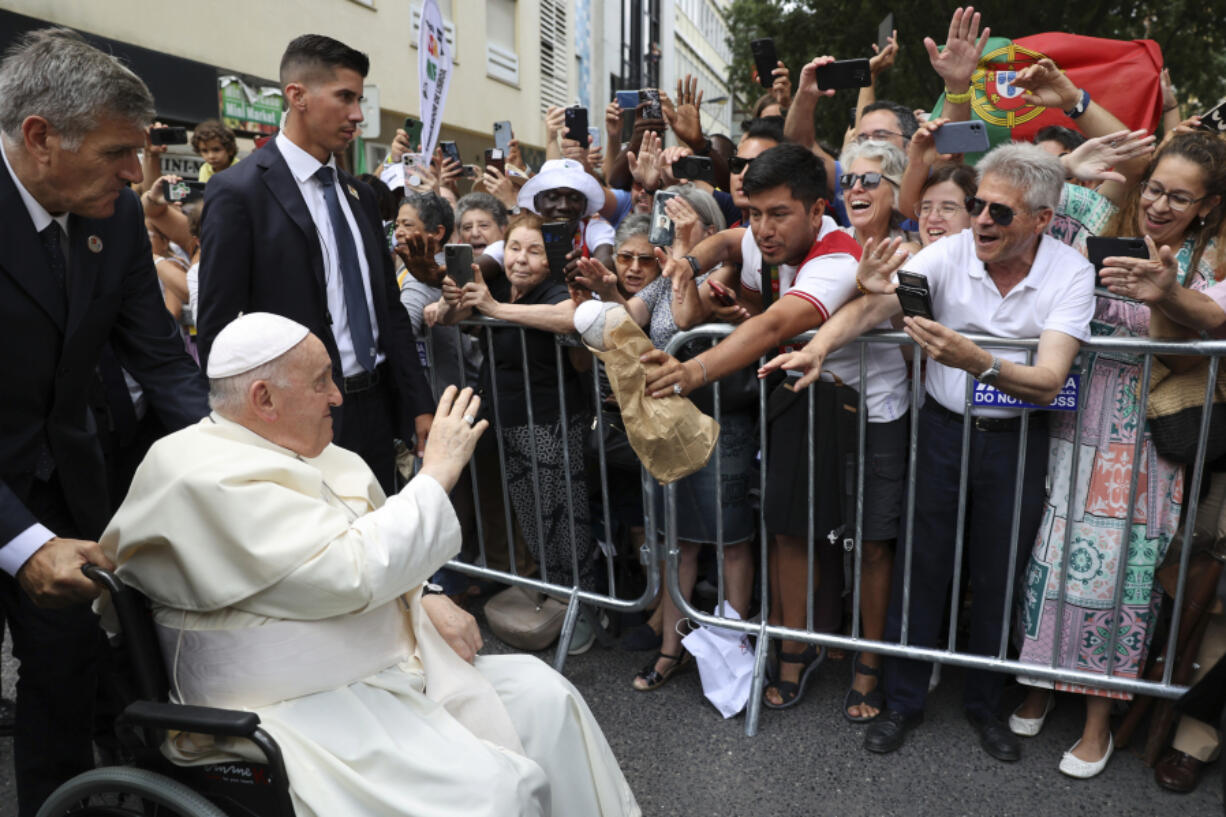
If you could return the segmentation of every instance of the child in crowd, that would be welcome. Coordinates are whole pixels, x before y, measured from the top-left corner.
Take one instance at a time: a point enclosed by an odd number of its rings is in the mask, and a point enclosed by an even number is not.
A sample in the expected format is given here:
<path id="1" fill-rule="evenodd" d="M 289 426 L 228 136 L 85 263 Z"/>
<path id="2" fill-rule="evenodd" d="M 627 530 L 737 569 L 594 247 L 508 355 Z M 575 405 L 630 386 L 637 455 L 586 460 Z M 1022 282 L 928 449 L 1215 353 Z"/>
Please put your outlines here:
<path id="1" fill-rule="evenodd" d="M 206 161 L 199 171 L 199 182 L 207 182 L 214 174 L 231 166 L 238 161 L 237 155 L 238 151 L 235 135 L 231 130 L 216 120 L 210 119 L 200 123 L 194 130 L 191 141 L 192 149 Z"/>

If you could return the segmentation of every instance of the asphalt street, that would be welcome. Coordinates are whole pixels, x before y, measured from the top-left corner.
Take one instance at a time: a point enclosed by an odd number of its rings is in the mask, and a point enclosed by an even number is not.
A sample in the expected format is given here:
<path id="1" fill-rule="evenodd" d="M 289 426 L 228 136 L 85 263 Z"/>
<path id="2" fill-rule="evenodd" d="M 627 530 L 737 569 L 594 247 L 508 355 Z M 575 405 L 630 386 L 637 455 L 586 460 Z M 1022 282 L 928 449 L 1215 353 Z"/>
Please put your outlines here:
<path id="1" fill-rule="evenodd" d="M 1026 741 L 1022 761 L 1005 765 L 986 756 L 961 713 L 961 670 L 949 667 L 930 701 L 926 721 L 899 752 L 888 756 L 871 755 L 861 748 L 863 728 L 846 723 L 839 712 L 850 670 L 847 661 L 827 661 L 802 704 L 785 711 L 764 711 L 757 737 L 745 737 L 743 716 L 725 720 L 703 699 L 697 672 L 682 673 L 654 692 L 634 692 L 629 681 L 650 655 L 597 647 L 568 661 L 565 674 L 583 693 L 604 730 L 647 816 L 774 815 L 912 815 L 1060 817 L 1078 815 L 1210 817 L 1223 814 L 1220 765 L 1214 765 L 1196 793 L 1182 796 L 1162 791 L 1134 751 L 1119 751 L 1101 776 L 1088 781 L 1071 780 L 1056 771 L 1061 754 L 1077 740 L 1084 708 L 1073 696 L 1061 696 L 1041 736 Z M 11 738 L 0 738 L 0 817 L 16 816 Z M 4 695 L 12 697 L 16 666 L 5 643 L 2 662 Z M 486 632 L 486 653 L 510 651 Z M 1011 686 L 1006 704 L 1019 702 L 1022 690 Z"/>

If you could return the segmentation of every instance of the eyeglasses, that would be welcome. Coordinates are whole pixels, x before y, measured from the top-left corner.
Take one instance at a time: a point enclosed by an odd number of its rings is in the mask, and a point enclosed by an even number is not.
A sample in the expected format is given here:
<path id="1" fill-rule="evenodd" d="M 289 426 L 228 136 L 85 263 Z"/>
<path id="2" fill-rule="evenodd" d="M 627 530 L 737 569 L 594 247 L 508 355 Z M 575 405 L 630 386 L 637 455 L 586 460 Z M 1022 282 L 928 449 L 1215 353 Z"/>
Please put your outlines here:
<path id="1" fill-rule="evenodd" d="M 883 180 L 897 186 L 896 182 L 880 173 L 876 172 L 866 172 L 868 173 L 857 174 L 847 173 L 840 176 L 839 181 L 842 188 L 848 190 L 854 187 L 858 180 L 864 190 L 872 190 L 877 188 Z"/>
<path id="2" fill-rule="evenodd" d="M 615 257 L 621 263 L 628 266 L 637 261 L 640 266 L 658 266 L 658 260 L 654 254 L 636 254 L 628 252 L 618 252 Z"/>
<path id="3" fill-rule="evenodd" d="M 1184 212 L 1193 205 L 1207 198 L 1207 196 L 1195 198 L 1185 193 L 1168 191 L 1158 183 L 1146 179 L 1139 196 L 1146 201 L 1155 202 L 1164 196 L 1167 198 L 1169 208 L 1174 212 Z"/>
<path id="4" fill-rule="evenodd" d="M 928 202 L 921 202 L 915 209 L 915 214 L 917 218 L 928 216 L 934 213 L 945 219 L 949 219 L 962 212 L 966 211 L 965 205 L 954 202 L 945 201 L 940 203 Z"/>
<path id="5" fill-rule="evenodd" d="M 875 141 L 887 141 L 891 136 L 903 137 L 903 133 L 890 131 L 882 129 L 858 134 L 855 138 L 856 142 L 861 143 L 872 140 Z"/>
<path id="6" fill-rule="evenodd" d="M 735 156 L 728 159 L 728 168 L 730 173 L 734 175 L 738 175 L 744 171 L 754 159 Z"/>
<path id="7" fill-rule="evenodd" d="M 1008 206 L 994 202 L 990 203 L 973 196 L 968 196 L 965 200 L 965 208 L 972 216 L 977 217 L 987 208 L 991 220 L 996 224 L 1002 227 L 1009 227 L 1015 216 L 1015 211 Z"/>

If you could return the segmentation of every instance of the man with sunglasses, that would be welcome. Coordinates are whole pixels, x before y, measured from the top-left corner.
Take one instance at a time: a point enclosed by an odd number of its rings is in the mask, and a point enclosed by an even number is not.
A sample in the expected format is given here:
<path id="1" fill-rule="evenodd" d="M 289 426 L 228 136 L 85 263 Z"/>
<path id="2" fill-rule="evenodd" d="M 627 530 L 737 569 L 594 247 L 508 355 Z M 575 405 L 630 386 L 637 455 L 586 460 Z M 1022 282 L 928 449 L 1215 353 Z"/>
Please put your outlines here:
<path id="1" fill-rule="evenodd" d="M 914 514 L 908 644 L 936 648 L 940 636 L 944 604 L 955 567 L 962 443 L 968 392 L 977 380 L 984 404 L 970 407 L 970 448 L 964 543 L 973 593 L 969 653 L 997 655 L 1008 617 L 1003 607 L 1010 578 L 1023 566 L 1040 521 L 1047 468 L 1047 433 L 1044 413 L 1030 415 L 1021 489 L 1017 546 L 1010 555 L 1021 424 L 1019 401 L 1046 407 L 1061 390 L 1082 341 L 1088 340 L 1093 307 L 1094 269 L 1079 253 L 1043 232 L 1051 221 L 1065 177 L 1059 161 L 1034 145 L 1014 143 L 995 148 L 978 163 L 978 192 L 966 201 L 972 228 L 934 243 L 910 259 L 867 252 L 880 261 L 861 273 L 860 286 L 871 294 L 853 301 L 833 316 L 802 351 L 778 357 L 770 366 L 808 370 L 798 388 L 816 379 L 829 355 L 862 333 L 903 311 L 889 278 L 902 266 L 927 278 L 934 319 L 905 317 L 905 329 L 929 358 L 926 376 L 927 398 L 919 417 Z M 886 658 L 886 708 L 865 733 L 865 749 L 881 754 L 901 748 L 907 732 L 922 721 L 930 672 L 928 662 Z M 1020 743 L 998 716 L 1004 674 L 971 669 L 965 680 L 964 707 L 984 749 L 997 760 L 1014 761 L 1020 758 Z M 906 559 L 896 559 L 885 641 L 900 641 L 904 599 Z M 962 333 L 979 333 L 1008 338 L 1040 338 L 1031 363 L 1025 350 L 984 348 Z"/>

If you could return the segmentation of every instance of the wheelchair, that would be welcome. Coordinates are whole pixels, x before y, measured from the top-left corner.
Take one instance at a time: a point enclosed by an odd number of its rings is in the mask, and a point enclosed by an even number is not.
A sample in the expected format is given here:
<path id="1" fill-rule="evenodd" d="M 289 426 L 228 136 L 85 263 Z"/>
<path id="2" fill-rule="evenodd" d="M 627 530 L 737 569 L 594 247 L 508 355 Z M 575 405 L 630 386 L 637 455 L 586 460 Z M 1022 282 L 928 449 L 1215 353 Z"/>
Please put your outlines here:
<path id="1" fill-rule="evenodd" d="M 133 765 L 101 767 L 76 776 L 58 788 L 41 806 L 38 817 L 294 817 L 282 754 L 275 741 L 261 726 L 257 713 L 169 703 L 169 684 L 147 598 L 107 570 L 86 564 L 84 574 L 110 593 L 122 633 L 112 645 L 118 665 L 128 673 L 122 685 L 126 705 L 116 720 L 116 734 L 123 752 L 131 759 Z M 164 757 L 159 748 L 168 730 L 248 739 L 263 752 L 265 763 L 253 763 L 241 760 L 193 767 L 176 766 Z"/>

